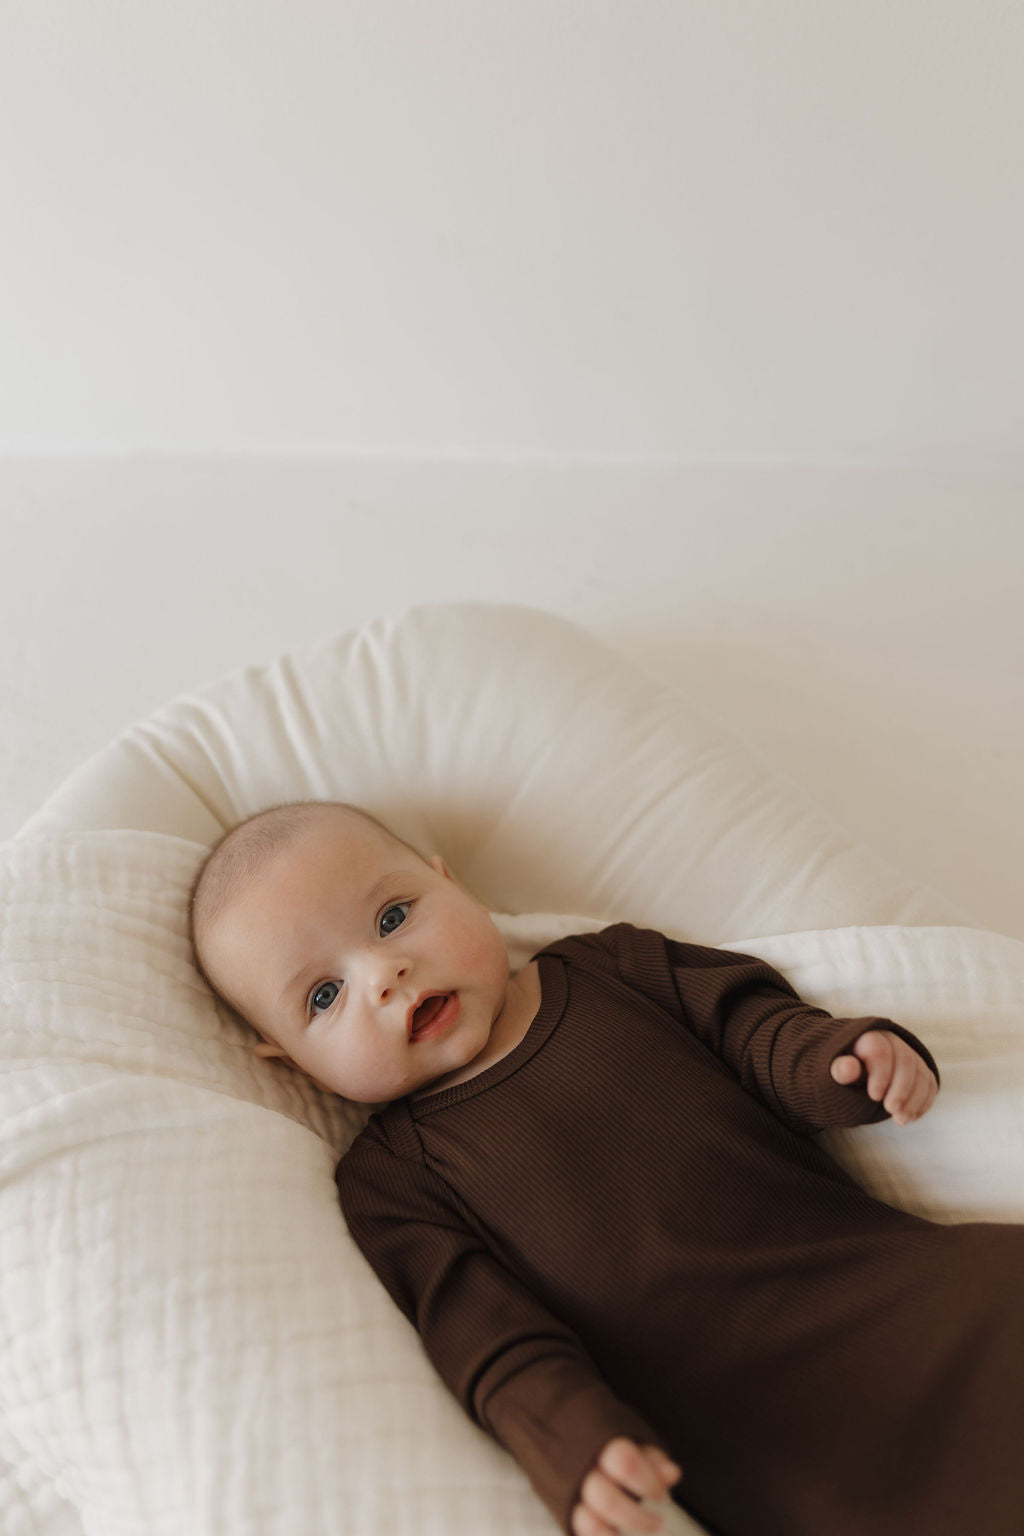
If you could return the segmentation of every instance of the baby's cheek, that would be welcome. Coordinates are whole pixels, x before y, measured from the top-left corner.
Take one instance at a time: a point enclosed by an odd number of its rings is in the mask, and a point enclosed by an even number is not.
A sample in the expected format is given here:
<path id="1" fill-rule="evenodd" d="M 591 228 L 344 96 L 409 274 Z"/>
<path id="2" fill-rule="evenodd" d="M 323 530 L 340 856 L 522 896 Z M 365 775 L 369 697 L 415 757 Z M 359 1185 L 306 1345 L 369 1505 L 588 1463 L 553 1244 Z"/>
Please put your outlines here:
<path id="1" fill-rule="evenodd" d="M 507 975 L 509 970 L 509 959 L 507 947 L 499 932 L 488 916 L 485 927 L 480 933 L 478 941 L 473 947 L 471 961 L 474 970 L 483 975 Z"/>

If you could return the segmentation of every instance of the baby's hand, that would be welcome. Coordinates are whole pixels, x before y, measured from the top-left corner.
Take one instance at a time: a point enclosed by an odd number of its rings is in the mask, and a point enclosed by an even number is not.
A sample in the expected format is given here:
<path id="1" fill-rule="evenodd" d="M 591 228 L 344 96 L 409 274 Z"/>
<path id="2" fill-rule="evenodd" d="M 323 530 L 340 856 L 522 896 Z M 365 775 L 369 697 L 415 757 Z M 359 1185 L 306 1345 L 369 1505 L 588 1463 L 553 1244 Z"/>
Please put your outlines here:
<path id="1" fill-rule="evenodd" d="M 857 1083 L 862 1077 L 862 1062 L 867 1074 L 867 1091 L 870 1098 L 884 1102 L 884 1107 L 897 1123 L 904 1125 L 920 1118 L 930 1107 L 938 1091 L 936 1078 L 921 1056 L 897 1035 L 885 1030 L 870 1030 L 858 1036 L 851 1047 L 852 1053 L 839 1056 L 831 1065 L 831 1077 L 838 1083 L 847 1086 Z"/>
<path id="2" fill-rule="evenodd" d="M 644 1499 L 660 1502 L 682 1475 L 681 1471 L 659 1447 L 641 1446 L 621 1435 L 609 1441 L 582 1482 L 579 1501 L 572 1511 L 571 1526 L 575 1536 L 619 1536 L 620 1532 L 655 1532 L 661 1528 L 661 1517 L 654 1512 L 643 1508 L 637 1500 Z"/>

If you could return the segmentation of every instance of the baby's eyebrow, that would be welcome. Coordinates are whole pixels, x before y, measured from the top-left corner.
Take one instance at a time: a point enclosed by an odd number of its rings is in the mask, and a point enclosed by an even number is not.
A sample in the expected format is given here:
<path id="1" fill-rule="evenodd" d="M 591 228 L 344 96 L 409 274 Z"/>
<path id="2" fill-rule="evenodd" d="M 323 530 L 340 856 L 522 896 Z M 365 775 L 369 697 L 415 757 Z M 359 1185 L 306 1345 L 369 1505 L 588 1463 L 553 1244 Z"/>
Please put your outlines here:
<path id="1" fill-rule="evenodd" d="M 367 892 L 363 900 L 365 906 L 372 907 L 387 888 L 395 881 L 409 875 L 407 870 L 400 869 L 391 871 L 379 878 Z M 282 990 L 278 1006 L 288 1005 L 298 984 L 307 976 L 311 976 L 312 968 L 309 964 L 303 964 Z"/>
<path id="2" fill-rule="evenodd" d="M 401 869 L 387 873 L 378 880 L 366 894 L 365 900 L 368 905 L 372 905 L 384 891 L 388 887 L 395 881 L 408 876 L 409 871 Z"/>
<path id="3" fill-rule="evenodd" d="M 282 991 L 279 1001 L 279 1006 L 290 1004 L 298 985 L 310 972 L 311 968 L 307 965 L 303 965 L 290 980 Z"/>

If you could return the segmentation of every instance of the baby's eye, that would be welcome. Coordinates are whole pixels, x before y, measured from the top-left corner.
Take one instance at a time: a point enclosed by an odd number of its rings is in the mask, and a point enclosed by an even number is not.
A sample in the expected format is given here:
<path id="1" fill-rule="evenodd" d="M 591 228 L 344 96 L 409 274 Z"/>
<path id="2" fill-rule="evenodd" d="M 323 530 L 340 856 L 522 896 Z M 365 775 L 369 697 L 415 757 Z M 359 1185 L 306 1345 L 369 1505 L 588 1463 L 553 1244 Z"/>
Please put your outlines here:
<path id="1" fill-rule="evenodd" d="M 404 902 L 388 907 L 382 914 L 380 920 L 380 927 L 382 934 L 386 936 L 396 930 L 405 920 L 405 913 L 412 903 Z M 391 921 L 394 914 L 398 914 L 397 920 Z"/>
<path id="2" fill-rule="evenodd" d="M 340 983 L 329 981 L 319 985 L 310 998 L 309 1009 L 310 1015 L 316 1017 L 319 1012 L 326 1011 L 334 1002 L 340 991 Z"/>

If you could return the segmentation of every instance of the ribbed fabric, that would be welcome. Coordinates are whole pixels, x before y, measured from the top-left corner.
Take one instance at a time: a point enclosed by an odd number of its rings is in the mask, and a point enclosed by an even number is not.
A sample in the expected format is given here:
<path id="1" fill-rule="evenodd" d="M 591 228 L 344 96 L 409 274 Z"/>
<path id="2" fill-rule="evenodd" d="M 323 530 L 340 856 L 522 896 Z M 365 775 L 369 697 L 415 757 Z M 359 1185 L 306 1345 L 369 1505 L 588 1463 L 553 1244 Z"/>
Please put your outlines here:
<path id="1" fill-rule="evenodd" d="M 542 1005 L 519 1046 L 476 1078 L 418 1099 L 402 1099 L 371 1118 L 335 1173 L 348 1228 L 468 1414 L 513 1453 L 566 1533 L 582 1478 L 613 1434 L 662 1445 L 685 1469 L 673 1497 L 721 1536 L 1015 1536 L 1024 1532 L 1024 1227 L 981 1223 L 952 1227 L 929 1223 L 871 1198 L 810 1136 L 820 1129 L 887 1118 L 862 1088 L 835 1085 L 828 1065 L 867 1028 L 893 1029 L 938 1070 L 916 1036 L 886 1018 L 837 1019 L 803 1003 L 779 972 L 753 956 L 672 941 L 653 931 L 622 924 L 555 943 L 538 954 Z"/>

